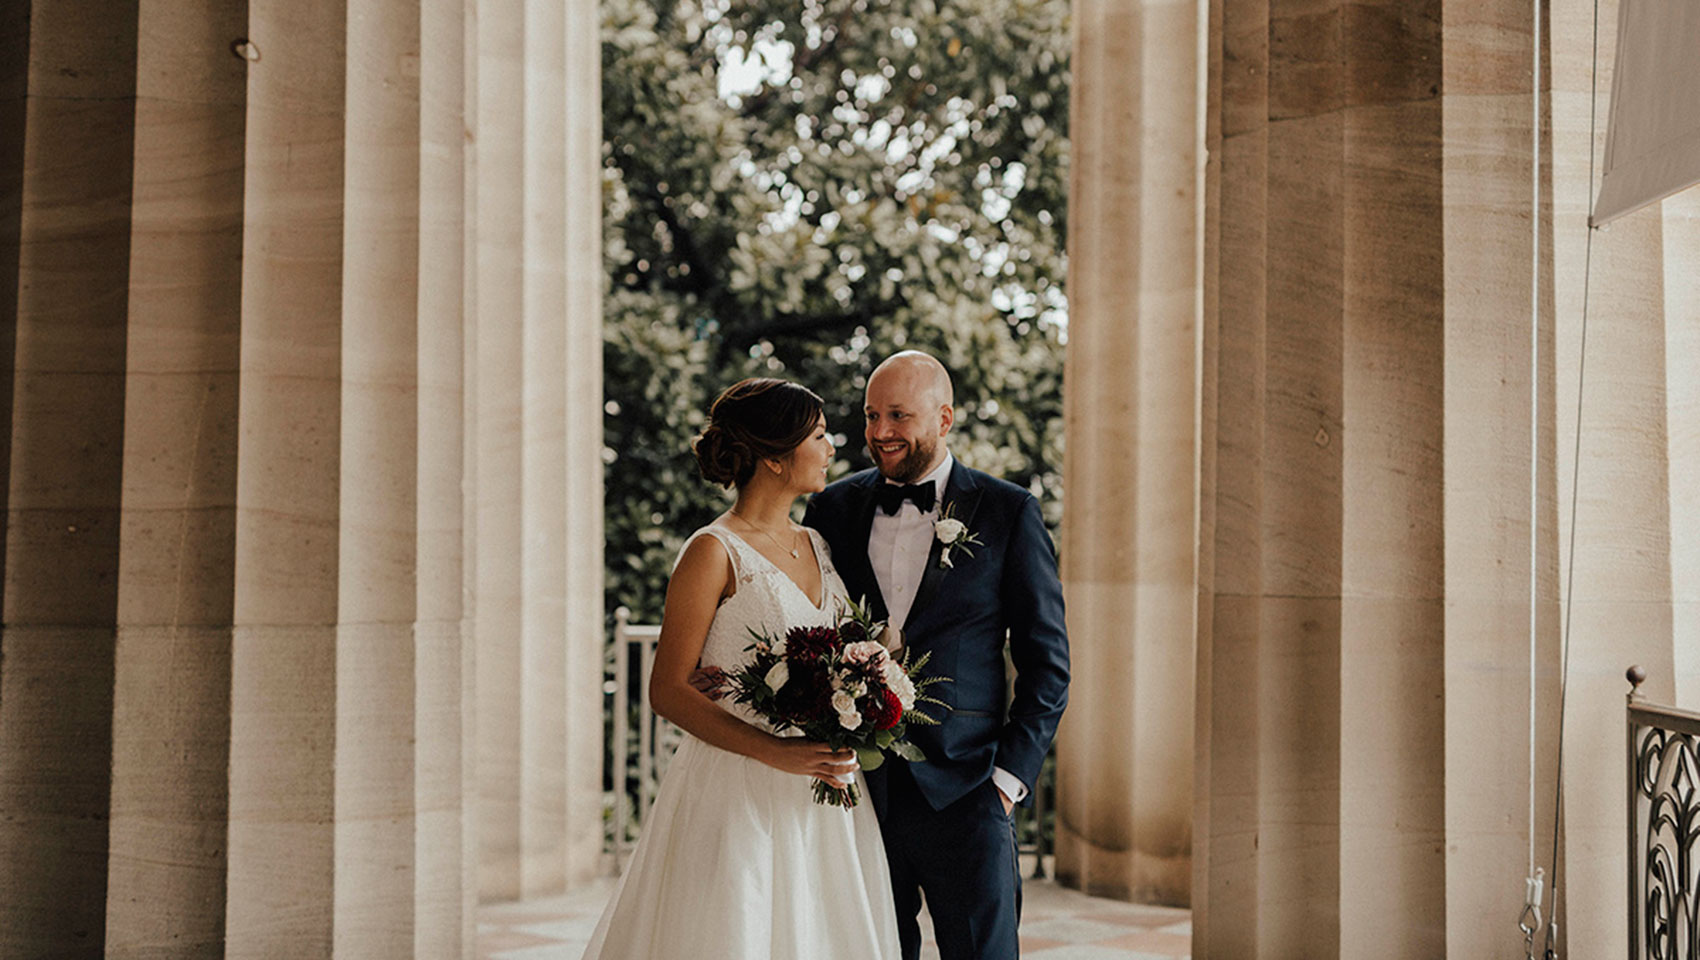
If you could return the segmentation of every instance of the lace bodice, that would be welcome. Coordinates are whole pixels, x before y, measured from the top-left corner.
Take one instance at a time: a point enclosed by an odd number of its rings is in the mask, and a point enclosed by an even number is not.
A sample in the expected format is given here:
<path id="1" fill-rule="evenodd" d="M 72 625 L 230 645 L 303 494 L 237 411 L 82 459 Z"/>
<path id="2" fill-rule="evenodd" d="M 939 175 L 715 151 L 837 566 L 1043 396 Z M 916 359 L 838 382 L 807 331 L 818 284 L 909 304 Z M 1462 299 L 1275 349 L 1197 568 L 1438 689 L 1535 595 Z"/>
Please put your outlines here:
<path id="1" fill-rule="evenodd" d="M 848 595 L 846 587 L 833 566 L 823 537 L 811 528 L 807 533 L 822 574 L 821 605 L 814 605 L 800 587 L 767 558 L 732 531 L 720 526 L 706 526 L 691 534 L 680 553 L 699 537 L 708 534 L 721 542 L 730 557 L 736 584 L 735 593 L 720 605 L 710 625 L 699 661 L 702 666 L 731 670 L 745 663 L 752 630 L 776 637 L 796 626 L 828 625 L 836 621 Z M 754 715 L 724 699 L 718 703 L 748 722 L 760 723 Z"/>

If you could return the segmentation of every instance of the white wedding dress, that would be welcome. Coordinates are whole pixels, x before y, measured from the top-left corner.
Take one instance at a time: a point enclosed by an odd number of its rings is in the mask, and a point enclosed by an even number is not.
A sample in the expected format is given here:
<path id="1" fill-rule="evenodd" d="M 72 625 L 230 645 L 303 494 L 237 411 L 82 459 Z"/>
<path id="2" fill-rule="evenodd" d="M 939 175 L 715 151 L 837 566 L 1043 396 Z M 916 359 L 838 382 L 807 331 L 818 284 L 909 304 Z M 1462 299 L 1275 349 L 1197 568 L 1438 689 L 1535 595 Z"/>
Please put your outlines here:
<path id="1" fill-rule="evenodd" d="M 887 862 L 875 815 L 866 799 L 851 810 L 813 803 L 810 778 L 786 773 L 685 734 L 669 765 L 633 856 L 583 955 L 586 960 L 894 960 L 900 956 Z M 829 560 L 823 538 L 808 531 L 822 575 L 822 602 L 817 607 L 789 577 L 730 530 L 713 525 L 695 532 L 685 545 L 706 534 L 719 539 L 731 557 L 737 591 L 719 607 L 707 634 L 700 663 L 730 671 L 744 661 L 752 627 L 777 636 L 794 626 L 831 624 L 847 590 Z M 718 702 L 739 718 L 765 727 L 755 715 L 725 699 Z"/>

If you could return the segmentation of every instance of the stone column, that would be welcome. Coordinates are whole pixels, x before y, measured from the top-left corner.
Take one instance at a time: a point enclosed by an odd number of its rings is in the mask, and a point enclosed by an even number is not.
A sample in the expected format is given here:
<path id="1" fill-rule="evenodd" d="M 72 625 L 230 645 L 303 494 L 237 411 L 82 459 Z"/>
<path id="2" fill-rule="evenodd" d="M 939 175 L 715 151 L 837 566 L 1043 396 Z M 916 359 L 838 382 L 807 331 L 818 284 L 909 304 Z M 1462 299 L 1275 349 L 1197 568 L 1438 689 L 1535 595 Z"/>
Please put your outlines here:
<path id="1" fill-rule="evenodd" d="M 234 560 L 246 62 L 227 50 L 230 40 L 247 32 L 246 11 L 224 3 L 171 3 L 148 0 L 140 5 L 124 443 L 124 479 L 114 704 L 110 849 L 105 952 L 108 957 L 223 957 L 224 939 Z"/>
<path id="2" fill-rule="evenodd" d="M 471 388 L 476 391 L 475 458 L 470 479 L 476 488 L 476 603 L 479 890 L 483 899 L 516 899 L 522 894 L 522 682 L 522 417 L 524 229 L 524 79 L 525 11 L 523 0 L 493 0 L 478 7 L 476 220 L 476 371 Z"/>
<path id="3" fill-rule="evenodd" d="M 523 385 L 521 416 L 521 538 L 520 727 L 521 895 L 535 895 L 565 886 L 565 719 L 568 692 L 565 688 L 566 589 L 566 432 L 565 119 L 565 33 L 563 5 L 557 0 L 526 0 L 524 8 L 523 142 L 524 242 L 521 315 L 522 361 L 517 373 Z"/>
<path id="4" fill-rule="evenodd" d="M 0 143 L 0 494 L 7 510 L 0 685 L 0 956 L 464 956 L 471 947 L 480 862 L 495 896 L 558 893 L 599 867 L 601 754 L 600 155 L 596 5 L 393 0 L 305 5 L 258 0 L 236 10 L 138 0 L 97 10 L 13 3 L 1 11 Z M 484 774 L 486 848 L 469 797 Z"/>
<path id="5" fill-rule="evenodd" d="M 1700 485 L 1692 481 L 1700 475 L 1700 380 L 1689 365 L 1680 361 L 1666 365 L 1669 512 L 1671 520 L 1672 644 L 1674 659 L 1675 703 L 1689 710 L 1700 708 Z M 1691 267 L 1700 260 L 1700 193 L 1690 189 L 1663 202 L 1664 299 L 1666 352 L 1672 358 L 1700 357 L 1700 274 Z"/>
<path id="6" fill-rule="evenodd" d="M 7 154 L 21 146 L 21 164 L 12 158 L 4 212 L 9 278 L 4 334 L 9 403 L 1 446 L 8 447 L 0 671 L 0 906 L 0 957 L 98 957 L 104 940 L 120 545 L 137 48 L 135 2 L 116 1 L 85 5 L 32 4 L 19 24 L 18 4 L 7 4 L 6 83 L 10 97 Z M 29 107 L 21 124 L 16 113 L 27 90 Z M 111 25 L 90 32 L 91 20 Z"/>
<path id="7" fill-rule="evenodd" d="M 1206 288 L 1216 291 L 1205 319 L 1205 341 L 1215 347 L 1205 358 L 1203 432 L 1213 440 L 1202 455 L 1211 468 L 1201 484 L 1201 569 L 1211 576 L 1202 583 L 1197 683 L 1200 702 L 1195 761 L 1200 783 L 1195 808 L 1194 885 L 1194 953 L 1201 957 L 1253 957 L 1257 956 L 1259 818 L 1258 703 L 1258 605 L 1262 582 L 1261 483 L 1265 417 L 1266 263 L 1268 164 L 1267 116 L 1269 43 L 1267 4 L 1223 0 L 1211 11 L 1211 107 L 1216 113 L 1206 187 L 1218 215 L 1206 219 Z"/>
<path id="8" fill-rule="evenodd" d="M 472 723 L 470 640 L 463 621 L 468 609 L 463 600 L 465 531 L 463 504 L 465 343 L 468 319 L 464 297 L 466 269 L 465 152 L 466 16 L 472 5 L 458 0 L 428 0 L 420 5 L 420 101 L 417 408 L 416 587 L 414 633 L 415 837 L 414 957 L 458 960 L 473 941 L 472 885 L 466 812 L 473 784 L 467 770 L 473 753 L 464 742 Z"/>
<path id="9" fill-rule="evenodd" d="M 303 5 L 286 0 L 253 0 L 247 34 L 260 58 L 249 66 L 243 269 L 235 581 L 235 641 L 232 670 L 227 955 L 232 957 L 327 956 L 332 950 L 335 889 L 335 784 L 341 448 L 346 45 L 346 16 L 342 2 Z"/>
<path id="10" fill-rule="evenodd" d="M 1059 744 L 1058 875 L 1064 882 L 1101 895 L 1180 905 L 1190 898 L 1190 873 L 1195 579 L 1198 329 L 1196 195 L 1198 121 L 1197 5 L 1180 2 L 1085 2 L 1074 7 L 1076 33 L 1070 283 L 1071 324 L 1065 399 L 1071 434 L 1065 469 L 1067 510 L 1061 535 L 1074 681 Z M 1131 135 L 1144 149 L 1128 149 Z"/>
<path id="11" fill-rule="evenodd" d="M 366 0 L 348 16 L 342 304 L 340 457 L 336 659 L 334 954 L 340 956 L 409 958 L 415 949 L 416 656 L 418 491 L 420 250 L 420 8 L 416 0 Z"/>
<path id="12" fill-rule="evenodd" d="M 1551 184 L 1543 163 L 1539 241 L 1530 232 L 1534 189 L 1531 86 L 1533 27 L 1528 3 L 1446 1 L 1443 7 L 1445 268 L 1445 656 L 1446 948 L 1448 955 L 1482 956 L 1520 951 L 1520 937 L 1505 921 L 1520 912 L 1532 838 L 1539 865 L 1550 855 L 1558 705 L 1557 522 L 1554 484 L 1554 437 Z M 1536 714 L 1534 822 L 1530 823 L 1530 697 L 1533 692 Z M 1532 259 L 1539 246 L 1539 317 L 1532 302 Z M 1530 589 L 1539 602 L 1531 651 Z M 1543 134 L 1539 152 L 1550 159 L 1553 142 Z M 1536 543 L 1534 585 L 1530 585 L 1531 536 Z M 1538 405 L 1538 449 L 1530 425 Z M 1531 457 L 1535 458 L 1536 486 L 1531 492 Z"/>
<path id="13" fill-rule="evenodd" d="M 479 156 L 478 129 L 480 53 L 479 3 L 463 3 L 461 113 L 456 123 L 462 166 L 462 268 L 459 279 L 463 320 L 460 338 L 461 401 L 460 538 L 460 652 L 461 674 L 460 726 L 462 793 L 461 839 L 461 889 L 463 944 L 472 944 L 476 931 L 476 907 L 480 900 L 483 864 L 480 824 L 484 813 L 478 776 L 481 768 L 479 726 L 480 691 L 477 666 L 478 557 L 477 536 L 480 507 L 477 466 L 482 449 L 478 441 L 480 419 L 478 382 L 479 230 Z"/>
<path id="14" fill-rule="evenodd" d="M 1443 345 L 1438 6 L 1327 5 L 1225 1 L 1211 43 L 1220 45 L 1220 166 L 1211 262 L 1217 265 L 1206 414 L 1214 441 L 1202 536 L 1212 577 L 1198 681 L 1210 700 L 1199 708 L 1200 822 L 1207 824 L 1195 949 L 1199 956 L 1428 956 L 1444 951 L 1442 689 L 1442 475 Z"/>
<path id="15" fill-rule="evenodd" d="M 566 872 L 568 885 L 587 882 L 602 869 L 602 810 L 603 702 L 600 690 L 606 634 L 603 592 L 604 548 L 602 320 L 602 143 L 600 6 L 597 0 L 571 0 L 566 4 L 565 251 L 565 488 L 564 505 L 566 700 L 564 743 L 567 751 L 565 780 Z"/>

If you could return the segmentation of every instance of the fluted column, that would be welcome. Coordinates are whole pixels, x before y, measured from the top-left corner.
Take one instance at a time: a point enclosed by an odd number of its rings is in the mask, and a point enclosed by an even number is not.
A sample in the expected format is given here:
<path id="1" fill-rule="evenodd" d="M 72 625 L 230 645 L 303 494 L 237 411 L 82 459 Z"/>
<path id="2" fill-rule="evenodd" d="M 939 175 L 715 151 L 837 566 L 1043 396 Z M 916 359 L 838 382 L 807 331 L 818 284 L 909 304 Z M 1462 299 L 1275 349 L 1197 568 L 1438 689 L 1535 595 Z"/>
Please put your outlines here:
<path id="1" fill-rule="evenodd" d="M 29 92 L 21 135 L 22 157 L 4 215 L 18 244 L 5 333 L 10 404 L 3 440 L 9 451 L 0 650 L 0 855 L 0 957 L 98 957 L 104 938 L 123 469 L 125 385 L 137 51 L 135 2 L 116 1 L 89 5 L 31 5 L 26 26 L 8 12 L 6 25 L 27 37 L 22 46 L 9 36 L 8 91 Z M 90 32 L 90 20 L 111 21 L 111 28 Z"/>
<path id="2" fill-rule="evenodd" d="M 1211 36 L 1219 46 L 1220 166 L 1210 170 L 1220 222 L 1208 234 L 1216 267 L 1205 412 L 1213 441 L 1200 532 L 1211 577 L 1198 662 L 1201 672 L 1199 821 L 1206 825 L 1194 952 L 1201 956 L 1429 956 L 1444 950 L 1443 612 L 1442 485 L 1443 335 L 1438 6 L 1225 2 Z"/>
<path id="3" fill-rule="evenodd" d="M 1528 871 L 1531 833 L 1539 864 L 1550 856 L 1558 699 L 1557 526 L 1554 481 L 1554 435 L 1551 187 L 1544 173 L 1539 181 L 1542 212 L 1538 242 L 1531 234 L 1530 208 L 1534 199 L 1532 91 L 1533 28 L 1527 3 L 1446 1 L 1443 10 L 1444 69 L 1445 335 L 1445 799 L 1447 843 L 1446 876 L 1447 955 L 1484 956 L 1520 949 L 1516 932 L 1505 930 L 1505 917 L 1520 913 L 1524 892 L 1516 879 Z M 1534 821 L 1530 821 L 1530 695 L 1536 714 Z M 1541 255 L 1538 318 L 1530 297 L 1536 247 Z M 1531 650 L 1530 591 L 1537 597 L 1538 612 Z M 1539 152 L 1550 158 L 1551 140 L 1543 134 Z M 1535 545 L 1535 582 L 1531 584 L 1531 536 Z"/>
<path id="4" fill-rule="evenodd" d="M 556 894 L 598 870 L 601 850 L 600 61 L 595 2 L 477 5 L 458 0 L 359 0 L 309 5 L 262 0 L 235 7 L 138 0 L 96 8 L 21 2 L 0 9 L 0 493 L 7 509 L 0 698 L 0 956 L 464 957 L 470 952 L 480 877 L 493 897 Z"/>
<path id="5" fill-rule="evenodd" d="M 564 445 L 565 665 L 567 685 L 564 742 L 567 753 L 565 778 L 566 870 L 568 885 L 587 882 L 602 869 L 602 796 L 603 714 L 601 690 L 605 638 L 603 585 L 604 551 L 602 319 L 602 143 L 600 5 L 596 0 L 568 0 L 565 16 L 565 168 L 566 240 Z"/>
<path id="6" fill-rule="evenodd" d="M 470 389 L 476 390 L 475 459 L 471 472 L 476 501 L 477 804 L 480 895 L 486 899 L 515 899 L 522 893 L 522 654 L 522 417 L 524 229 L 524 85 L 525 9 L 523 0 L 493 0 L 479 5 L 477 31 L 476 220 L 476 373 Z"/>
<path id="7" fill-rule="evenodd" d="M 481 830 L 483 807 L 479 781 L 480 757 L 477 612 L 479 608 L 477 535 L 480 512 L 478 464 L 482 449 L 478 440 L 480 419 L 478 382 L 479 236 L 479 148 L 478 137 L 480 55 L 479 4 L 463 3 L 461 109 L 456 136 L 460 137 L 462 225 L 460 304 L 463 316 L 460 340 L 461 401 L 460 544 L 461 775 L 463 787 L 460 843 L 463 945 L 472 943 L 476 932 L 476 907 L 481 898 L 483 869 Z"/>
<path id="8" fill-rule="evenodd" d="M 241 391 L 237 490 L 235 643 L 233 659 L 227 953 L 231 957 L 326 956 L 332 948 L 335 889 L 335 785 L 343 318 L 345 11 L 342 2 L 304 5 L 281 0 L 253 0 L 248 35 L 260 58 L 249 66 L 241 343 Z"/>
<path id="9" fill-rule="evenodd" d="M 1700 485 L 1691 481 L 1700 474 L 1700 381 L 1681 360 L 1666 365 L 1666 420 L 1669 434 L 1668 477 L 1671 529 L 1672 647 L 1674 653 L 1675 703 L 1688 709 L 1700 708 Z M 1700 260 L 1700 193 L 1690 190 L 1663 201 L 1664 298 L 1666 353 L 1670 358 L 1700 357 L 1700 272 L 1691 267 Z"/>
<path id="10" fill-rule="evenodd" d="M 224 944 L 238 381 L 241 276 L 245 62 L 226 50 L 229 40 L 246 32 L 246 10 L 223 3 L 170 3 L 148 0 L 140 5 L 124 445 L 124 479 L 114 704 L 110 859 L 105 954 L 109 957 L 222 957 Z"/>
<path id="11" fill-rule="evenodd" d="M 466 5 L 460 0 L 428 0 L 420 5 L 419 223 L 418 276 L 416 600 L 414 633 L 415 835 L 414 957 L 458 960 L 473 941 L 471 858 L 466 813 L 472 785 L 467 769 L 473 752 L 465 742 L 472 725 L 470 639 L 463 620 L 468 611 L 463 596 L 465 529 L 461 480 L 464 468 L 464 368 L 468 318 L 464 300 L 466 268 L 465 165 Z"/>
<path id="12" fill-rule="evenodd" d="M 1058 875 L 1064 881 L 1097 894 L 1181 905 L 1190 899 L 1194 625 L 1196 605 L 1197 234 L 1195 222 L 1198 123 L 1197 5 L 1183 2 L 1077 3 L 1070 250 L 1071 328 L 1065 393 L 1071 436 L 1065 469 L 1067 510 L 1061 536 L 1074 677 L 1069 715 L 1059 734 Z M 1127 148 L 1131 128 L 1143 148 Z"/>
<path id="13" fill-rule="evenodd" d="M 566 798 L 564 789 L 567 754 L 563 740 L 567 699 L 565 685 L 566 479 L 565 226 L 565 23 L 560 0 L 526 0 L 524 10 L 523 144 L 524 248 L 521 315 L 523 354 L 519 373 L 523 386 L 521 417 L 522 525 L 520 561 L 522 573 L 521 640 L 520 811 L 522 896 L 561 889 L 565 883 Z"/>
<path id="14" fill-rule="evenodd" d="M 1211 443 L 1202 456 L 1211 469 L 1202 475 L 1200 525 L 1201 569 L 1211 576 L 1202 582 L 1197 684 L 1200 701 L 1195 761 L 1200 785 L 1195 808 L 1194 953 L 1202 957 L 1253 957 L 1257 955 L 1259 814 L 1259 612 L 1257 602 L 1262 583 L 1261 484 L 1265 416 L 1266 262 L 1268 171 L 1267 115 L 1269 48 L 1267 3 L 1221 0 L 1211 12 L 1211 102 L 1218 121 L 1210 130 L 1213 163 L 1206 169 L 1207 196 L 1215 197 L 1216 218 L 1206 220 L 1206 288 L 1216 291 L 1205 316 L 1205 342 L 1215 348 L 1205 359 L 1202 385 L 1213 402 L 1202 405 L 1201 426 Z"/>
<path id="15" fill-rule="evenodd" d="M 416 0 L 364 0 L 348 17 L 342 309 L 342 373 L 336 688 L 334 954 L 340 956 L 409 958 L 415 953 L 416 655 L 419 391 L 420 145 L 420 8 Z"/>

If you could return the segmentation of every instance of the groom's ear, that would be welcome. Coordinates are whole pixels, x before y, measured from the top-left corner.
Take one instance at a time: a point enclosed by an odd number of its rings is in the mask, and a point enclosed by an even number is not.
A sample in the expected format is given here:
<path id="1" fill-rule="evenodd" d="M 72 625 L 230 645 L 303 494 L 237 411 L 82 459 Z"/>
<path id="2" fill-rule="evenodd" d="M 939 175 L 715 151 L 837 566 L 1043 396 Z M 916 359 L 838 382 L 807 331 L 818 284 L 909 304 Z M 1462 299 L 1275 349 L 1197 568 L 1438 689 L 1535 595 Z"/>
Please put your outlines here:
<path id="1" fill-rule="evenodd" d="M 954 423 L 954 407 L 947 403 L 940 406 L 940 435 L 941 437 L 949 433 Z"/>

